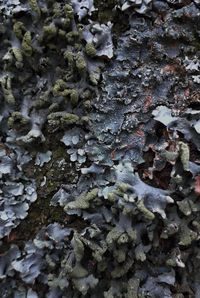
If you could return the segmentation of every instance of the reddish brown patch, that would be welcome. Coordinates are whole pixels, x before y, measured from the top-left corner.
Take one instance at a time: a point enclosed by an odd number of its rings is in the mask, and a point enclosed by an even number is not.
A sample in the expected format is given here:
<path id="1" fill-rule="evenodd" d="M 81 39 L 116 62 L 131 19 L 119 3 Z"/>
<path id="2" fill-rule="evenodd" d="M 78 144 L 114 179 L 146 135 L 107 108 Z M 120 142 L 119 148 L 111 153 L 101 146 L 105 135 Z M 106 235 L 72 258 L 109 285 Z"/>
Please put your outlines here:
<path id="1" fill-rule="evenodd" d="M 12 231 L 11 232 L 7 237 L 6 239 L 7 243 L 9 243 L 15 241 L 17 239 L 17 235 L 16 232 Z"/>
<path id="2" fill-rule="evenodd" d="M 113 160 L 115 157 L 115 148 L 111 153 L 111 159 Z"/>
<path id="3" fill-rule="evenodd" d="M 136 136 L 143 137 L 145 136 L 144 131 L 142 129 L 138 128 L 135 133 Z"/>
<path id="4" fill-rule="evenodd" d="M 152 106 L 153 100 L 151 95 L 147 95 L 145 99 L 144 106 L 145 110 L 149 110 L 147 109 Z"/>
<path id="5" fill-rule="evenodd" d="M 162 69 L 163 73 L 175 73 L 177 70 L 177 66 L 175 65 L 167 65 Z"/>
<path id="6" fill-rule="evenodd" d="M 185 88 L 184 95 L 187 99 L 188 98 L 190 94 L 190 89 L 188 87 L 186 90 Z"/>
<path id="7" fill-rule="evenodd" d="M 195 177 L 195 185 L 194 190 L 197 195 L 200 195 L 200 175 L 199 175 Z"/>

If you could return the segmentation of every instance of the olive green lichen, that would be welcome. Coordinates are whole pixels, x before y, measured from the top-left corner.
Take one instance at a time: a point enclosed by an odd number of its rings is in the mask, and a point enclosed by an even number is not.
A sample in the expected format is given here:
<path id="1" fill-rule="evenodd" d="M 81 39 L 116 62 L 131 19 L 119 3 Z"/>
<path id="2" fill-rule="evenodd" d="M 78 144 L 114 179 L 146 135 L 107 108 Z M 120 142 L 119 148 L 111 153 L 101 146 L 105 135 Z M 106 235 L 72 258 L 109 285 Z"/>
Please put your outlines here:
<path id="1" fill-rule="evenodd" d="M 66 34 L 66 39 L 69 44 L 74 45 L 75 45 L 76 42 L 80 42 L 80 36 L 79 32 L 75 31 L 71 31 L 67 33 Z"/>
<path id="2" fill-rule="evenodd" d="M 27 31 L 24 25 L 21 21 L 16 21 L 18 22 L 15 22 L 13 26 L 13 30 L 17 38 L 22 39 L 26 31 Z"/>
<path id="3" fill-rule="evenodd" d="M 71 89 L 70 92 L 70 97 L 71 103 L 75 106 L 78 102 L 79 98 L 79 94 L 77 90 L 75 89 Z"/>
<path id="4" fill-rule="evenodd" d="M 74 54 L 73 53 L 69 51 L 65 51 L 63 55 L 64 57 L 64 59 L 66 59 L 68 64 L 68 68 L 69 66 L 71 70 L 73 69 L 74 65 Z"/>
<path id="5" fill-rule="evenodd" d="M 186 143 L 182 142 L 179 142 L 180 150 L 180 157 L 183 167 L 184 170 L 187 171 L 188 171 L 189 166 L 189 162 L 190 152 L 189 147 Z"/>
<path id="6" fill-rule="evenodd" d="M 64 8 L 64 10 L 66 17 L 70 19 L 71 21 L 74 17 L 74 12 L 72 6 L 69 4 L 65 4 L 63 10 Z"/>
<path id="7" fill-rule="evenodd" d="M 24 117 L 23 117 L 21 113 L 17 111 L 15 111 L 15 113 L 14 111 L 8 119 L 8 123 L 7 121 L 9 127 L 12 128 L 16 128 L 16 125 L 23 126 L 28 124 L 29 122 L 29 120 Z"/>
<path id="8" fill-rule="evenodd" d="M 55 38 L 56 34 L 57 36 L 58 31 L 57 26 L 56 28 L 55 24 L 51 23 L 53 24 L 47 25 L 46 24 L 43 28 L 43 31 L 44 37 L 48 40 L 52 38 Z"/>
<path id="9" fill-rule="evenodd" d="M 88 209 L 90 205 L 90 202 L 96 198 L 98 194 L 98 188 L 94 188 L 94 189 L 88 192 L 89 193 L 84 193 L 77 197 L 75 201 L 70 202 L 66 205 L 64 209 L 65 211 L 69 210 L 78 209 Z"/>
<path id="10" fill-rule="evenodd" d="M 88 56 L 93 57 L 96 55 L 96 49 L 93 43 L 87 43 L 85 47 L 85 51 Z"/>
<path id="11" fill-rule="evenodd" d="M 81 73 L 83 73 L 86 69 L 87 65 L 85 60 L 81 52 L 79 52 L 78 54 L 77 52 L 76 59 L 76 64 L 77 70 Z"/>
<path id="12" fill-rule="evenodd" d="M 53 127 L 61 128 L 65 128 L 66 126 L 74 124 L 78 124 L 80 119 L 79 116 L 78 116 L 74 114 L 63 112 L 54 112 L 50 114 L 49 114 L 47 118 L 48 122 L 49 125 Z"/>
<path id="13" fill-rule="evenodd" d="M 58 17 L 62 14 L 62 10 L 61 3 L 55 2 L 54 4 L 53 2 L 53 7 L 52 11 L 54 15 L 54 17 Z"/>
<path id="14" fill-rule="evenodd" d="M 141 199 L 137 201 L 136 204 L 137 207 L 140 212 L 142 212 L 145 218 L 152 221 L 155 217 L 155 216 L 151 211 L 146 208 L 142 199 Z"/>
<path id="15" fill-rule="evenodd" d="M 5 101 L 9 104 L 13 104 L 15 103 L 15 99 L 13 93 L 12 94 L 11 81 L 11 77 L 10 77 L 7 75 L 0 78 L 0 80 L 1 86 L 3 93 Z"/>
<path id="16" fill-rule="evenodd" d="M 38 4 L 37 0 L 28 0 L 28 2 L 30 6 L 32 11 L 35 12 L 39 17 L 41 14 L 41 12 L 39 7 Z"/>
<path id="17" fill-rule="evenodd" d="M 14 47 L 13 46 L 12 51 L 14 56 L 17 62 L 21 62 L 19 63 L 23 62 L 23 56 L 20 48 Z"/>
<path id="18" fill-rule="evenodd" d="M 22 42 L 22 51 L 25 56 L 30 57 L 32 55 L 33 51 L 31 43 L 32 43 L 31 33 L 32 32 L 28 31 L 24 34 Z"/>

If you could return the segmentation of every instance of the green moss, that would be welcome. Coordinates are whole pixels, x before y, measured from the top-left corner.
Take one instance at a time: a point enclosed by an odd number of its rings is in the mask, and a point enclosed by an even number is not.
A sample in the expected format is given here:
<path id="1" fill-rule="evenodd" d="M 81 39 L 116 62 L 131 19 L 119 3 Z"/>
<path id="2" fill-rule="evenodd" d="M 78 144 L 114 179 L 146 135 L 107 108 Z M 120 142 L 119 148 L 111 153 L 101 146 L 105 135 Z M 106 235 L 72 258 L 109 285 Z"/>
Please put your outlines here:
<path id="1" fill-rule="evenodd" d="M 13 54 L 15 58 L 18 62 L 22 62 L 23 61 L 23 57 L 22 54 L 21 49 L 17 48 L 18 47 L 13 47 L 12 50 Z"/>
<path id="2" fill-rule="evenodd" d="M 82 54 L 79 52 L 78 54 L 77 52 L 76 59 L 76 63 L 75 61 L 77 69 L 80 73 L 82 73 L 86 70 L 87 64 L 86 66 L 86 62 Z"/>
<path id="3" fill-rule="evenodd" d="M 15 103 L 15 99 L 13 93 L 12 94 L 11 83 L 11 78 L 9 76 L 5 76 L 0 79 L 1 86 L 3 93 L 5 101 L 9 104 L 13 104 Z"/>
<path id="4" fill-rule="evenodd" d="M 17 38 L 22 39 L 24 34 L 26 31 L 26 29 L 23 23 L 19 21 L 18 20 L 15 24 L 14 22 L 13 29 L 13 30 Z"/>
<path id="5" fill-rule="evenodd" d="M 60 3 L 56 2 L 53 4 L 53 11 L 52 9 L 54 16 L 55 17 L 59 17 L 62 13 L 62 8 Z"/>
<path id="6" fill-rule="evenodd" d="M 35 12 L 39 17 L 41 14 L 41 12 L 37 2 L 37 0 L 28 0 L 28 2 L 30 6 L 32 11 Z"/>
<path id="7" fill-rule="evenodd" d="M 16 111 L 15 112 L 14 111 L 8 119 L 8 122 L 7 123 L 10 128 L 15 128 L 17 124 L 18 125 L 23 126 L 28 124 L 29 123 L 28 119 L 24 118 L 20 112 Z"/>
<path id="8" fill-rule="evenodd" d="M 58 146 L 53 152 L 53 158 L 56 160 L 60 158 L 62 158 L 66 156 L 66 149 L 64 147 Z"/>
<path id="9" fill-rule="evenodd" d="M 59 94 L 60 90 L 64 89 L 66 87 L 66 83 L 61 79 L 58 79 L 55 83 L 53 87 L 53 94 L 55 95 Z"/>
<path id="10" fill-rule="evenodd" d="M 93 43 L 87 43 L 85 47 L 85 51 L 88 56 L 93 57 L 96 55 L 96 50 Z"/>
<path id="11" fill-rule="evenodd" d="M 72 6 L 69 4 L 65 4 L 64 8 L 64 12 L 67 18 L 71 20 L 74 18 L 74 12 Z"/>
<path id="12" fill-rule="evenodd" d="M 63 112 L 57 111 L 59 112 L 54 112 L 49 114 L 47 118 L 48 122 L 48 129 L 54 128 L 59 129 L 65 129 L 69 125 L 76 124 L 80 124 L 80 120 L 79 116 L 78 116 L 74 114 Z"/>
<path id="13" fill-rule="evenodd" d="M 57 34 L 58 30 L 55 25 L 55 24 L 52 23 L 52 24 L 44 26 L 43 27 L 43 33 L 45 38 L 49 40 L 49 39 L 54 38 Z"/>
<path id="14" fill-rule="evenodd" d="M 74 57 L 73 53 L 69 51 L 65 51 L 64 54 L 64 59 L 66 59 L 68 63 L 68 66 L 72 69 L 74 65 Z"/>
<path id="15" fill-rule="evenodd" d="M 74 44 L 80 39 L 79 33 L 76 31 L 71 31 L 66 34 L 66 39 L 68 43 L 73 45 Z"/>
<path id="16" fill-rule="evenodd" d="M 79 97 L 79 95 L 76 89 L 71 89 L 70 92 L 70 98 L 71 102 L 74 106 L 78 103 Z"/>
<path id="17" fill-rule="evenodd" d="M 65 124 L 69 125 L 73 124 L 77 124 L 79 122 L 79 118 L 78 116 L 74 114 L 66 113 L 61 119 L 61 123 L 65 125 Z"/>
<path id="18" fill-rule="evenodd" d="M 28 31 L 24 34 L 22 42 L 22 51 L 25 56 L 29 57 L 31 56 L 33 51 L 31 43 L 32 43 L 31 35 L 30 31 Z"/>

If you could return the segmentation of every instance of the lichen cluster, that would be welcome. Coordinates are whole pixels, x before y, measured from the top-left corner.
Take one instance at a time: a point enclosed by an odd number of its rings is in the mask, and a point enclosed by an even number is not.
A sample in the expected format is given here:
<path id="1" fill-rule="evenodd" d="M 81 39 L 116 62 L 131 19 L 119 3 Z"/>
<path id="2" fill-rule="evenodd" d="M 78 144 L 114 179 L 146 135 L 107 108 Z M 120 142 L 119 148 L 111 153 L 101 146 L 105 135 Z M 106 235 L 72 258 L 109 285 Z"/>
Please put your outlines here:
<path id="1" fill-rule="evenodd" d="M 199 161 L 200 139 L 200 66 L 199 62 L 200 52 L 199 41 L 200 1 L 121 0 L 101 1 L 86 0 L 74 1 L 30 0 L 26 1 L 12 0 L 1 0 L 0 7 L 1 64 L 0 69 L 0 236 L 0 297 L 44 298 L 75 297 L 133 298 L 162 297 L 170 298 L 198 297 L 200 277 L 199 247 L 200 231 L 200 165 Z"/>

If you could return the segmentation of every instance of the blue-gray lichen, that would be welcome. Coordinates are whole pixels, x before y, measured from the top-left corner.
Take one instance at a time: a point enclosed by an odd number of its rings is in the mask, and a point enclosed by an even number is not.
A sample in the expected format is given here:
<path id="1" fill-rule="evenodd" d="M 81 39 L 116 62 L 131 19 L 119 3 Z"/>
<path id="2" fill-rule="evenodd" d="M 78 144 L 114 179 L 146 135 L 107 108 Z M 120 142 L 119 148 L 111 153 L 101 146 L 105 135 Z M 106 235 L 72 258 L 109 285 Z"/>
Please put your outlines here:
<path id="1" fill-rule="evenodd" d="M 199 152 L 200 148 L 199 107 L 200 100 L 199 81 L 199 1 L 119 0 L 99 1 L 88 0 L 74 1 L 29 0 L 20 2 L 16 0 L 1 1 L 0 35 L 2 40 L 0 75 L 0 133 L 0 248 L 2 252 L 0 258 L 1 297 L 79 297 L 104 298 L 184 297 L 196 297 L 199 292 L 199 256 L 200 210 L 199 206 L 200 180 Z M 97 19 L 105 12 L 109 10 L 110 17 L 104 16 L 105 22 Z"/>

